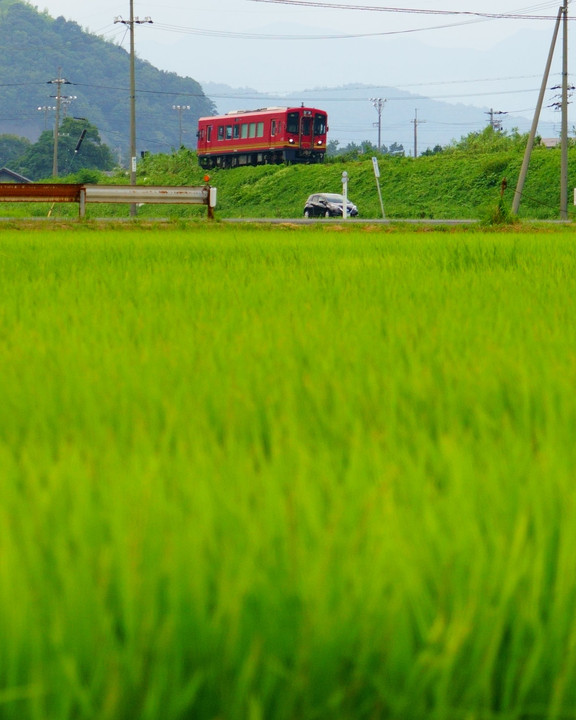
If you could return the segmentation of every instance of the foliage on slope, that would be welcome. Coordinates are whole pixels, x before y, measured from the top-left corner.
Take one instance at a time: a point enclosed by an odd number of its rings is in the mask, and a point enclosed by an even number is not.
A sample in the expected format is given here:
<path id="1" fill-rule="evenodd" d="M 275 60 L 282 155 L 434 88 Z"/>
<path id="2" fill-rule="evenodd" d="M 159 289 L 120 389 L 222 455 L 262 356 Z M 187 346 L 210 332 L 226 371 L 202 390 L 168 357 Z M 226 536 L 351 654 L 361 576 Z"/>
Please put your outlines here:
<path id="1" fill-rule="evenodd" d="M 519 139 L 506 149 L 490 150 L 457 146 L 435 155 L 416 158 L 379 157 L 381 189 L 386 216 L 392 218 L 485 218 L 499 205 L 504 178 L 507 186 L 502 199 L 504 207 L 511 206 L 523 156 L 524 140 Z M 378 218 L 381 213 L 371 159 L 321 165 L 267 166 L 210 171 L 211 184 L 218 187 L 218 213 L 224 217 L 296 217 L 301 216 L 306 196 L 314 192 L 341 192 L 341 173 L 346 170 L 349 176 L 348 195 L 358 206 L 362 218 Z M 553 218 L 558 217 L 560 192 L 560 151 L 537 147 L 533 153 L 521 204 L 520 217 Z M 139 167 L 139 181 L 151 184 L 202 184 L 204 173 L 197 165 L 195 153 L 183 150 L 173 155 L 148 156 Z M 569 188 L 576 186 L 576 172 L 570 171 Z M 576 148 L 570 148 L 570 157 L 576 159 Z"/>
<path id="2" fill-rule="evenodd" d="M 50 80 L 58 78 L 59 72 L 72 84 L 62 86 L 62 94 L 78 96 L 72 105 L 73 115 L 81 115 L 97 126 L 107 144 L 127 146 L 129 133 L 129 56 L 125 49 L 83 30 L 78 24 L 59 17 L 55 19 L 20 0 L 0 0 L 0 41 L 3 51 L 0 56 L 0 75 L 3 79 L 0 133 L 16 133 L 34 140 L 45 127 L 45 117 L 36 108 L 55 105 L 56 85 L 47 84 Z M 188 119 L 194 125 L 198 117 L 211 113 L 214 107 L 195 80 L 157 69 L 149 63 L 136 58 L 136 73 L 138 116 L 138 150 L 167 151 L 178 146 L 178 123 L 175 115 L 173 124 L 166 122 L 167 109 L 174 103 L 184 102 L 192 107 Z M 52 114 L 47 119 L 52 122 Z"/>

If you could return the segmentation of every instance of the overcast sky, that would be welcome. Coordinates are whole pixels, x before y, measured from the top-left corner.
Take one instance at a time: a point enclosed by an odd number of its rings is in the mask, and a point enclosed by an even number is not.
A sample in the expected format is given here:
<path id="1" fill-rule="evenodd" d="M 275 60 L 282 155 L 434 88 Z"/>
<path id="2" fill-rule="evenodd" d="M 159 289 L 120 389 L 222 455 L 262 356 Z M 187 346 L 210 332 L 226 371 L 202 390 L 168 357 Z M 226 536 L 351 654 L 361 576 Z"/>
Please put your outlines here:
<path id="1" fill-rule="evenodd" d="M 383 0 L 336 1 L 318 0 L 317 5 L 335 4 L 385 8 L 393 6 L 410 10 L 422 10 L 422 13 L 399 13 L 344 9 L 307 7 L 291 1 L 241 0 L 168 0 L 161 2 L 151 0 L 134 0 L 134 11 L 137 16 L 150 15 L 156 23 L 190 28 L 236 32 L 259 28 L 274 23 L 297 23 L 347 33 L 382 32 L 402 30 L 419 34 L 425 40 L 434 43 L 446 43 L 456 47 L 485 46 L 511 34 L 521 27 L 549 25 L 550 21 L 543 20 L 501 19 L 474 18 L 472 13 L 551 16 L 555 17 L 561 1 L 557 0 L 523 5 L 520 0 L 422 0 L 391 4 Z M 62 15 L 96 31 L 107 27 L 117 15 L 129 16 L 129 0 L 42 0 L 34 3 L 40 10 L 47 9 L 53 16 Z M 471 15 L 425 15 L 425 11 L 454 11 Z M 443 30 L 424 30 L 424 28 L 437 28 L 442 25 L 454 25 Z"/>
<path id="2" fill-rule="evenodd" d="M 269 2 L 257 0 L 134 0 L 134 14 L 141 19 L 149 15 L 154 23 L 136 27 L 136 54 L 162 69 L 198 79 L 278 93 L 317 87 L 337 87 L 351 83 L 398 87 L 409 91 L 489 107 L 504 103 L 507 111 L 525 111 L 529 114 L 537 96 L 560 1 L 522 4 L 522 0 L 409 0 L 394 7 L 423 11 L 454 11 L 454 15 L 329 8 L 328 4 L 385 8 L 390 7 L 385 0 L 317 0 L 326 7 L 310 7 L 293 0 Z M 31 0 L 38 9 L 78 22 L 83 28 L 128 47 L 125 25 L 113 23 L 116 16 L 129 17 L 129 0 Z M 540 19 L 480 17 L 474 14 L 485 14 L 545 16 Z M 559 72 L 559 48 L 553 69 Z M 304 39 L 309 34 L 317 39 Z"/>

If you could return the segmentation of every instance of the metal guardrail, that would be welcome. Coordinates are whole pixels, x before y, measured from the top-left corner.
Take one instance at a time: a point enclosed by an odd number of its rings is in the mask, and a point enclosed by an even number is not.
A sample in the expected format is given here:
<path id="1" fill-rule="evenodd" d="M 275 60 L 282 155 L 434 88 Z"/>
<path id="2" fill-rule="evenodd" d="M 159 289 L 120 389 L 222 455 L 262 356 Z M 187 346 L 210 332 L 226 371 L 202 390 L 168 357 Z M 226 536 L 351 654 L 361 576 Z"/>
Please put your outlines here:
<path id="1" fill-rule="evenodd" d="M 0 202 L 80 202 L 80 191 L 83 185 L 77 184 L 35 183 L 15 184 L 17 183 L 0 183 Z"/>
<path id="2" fill-rule="evenodd" d="M 208 217 L 213 219 L 217 198 L 217 188 L 210 186 L 153 186 L 97 185 L 48 183 L 32 183 L 26 184 L 0 183 L 0 202 L 75 202 L 79 204 L 79 214 L 81 218 L 85 217 L 86 203 L 161 204 L 194 204 L 207 206 Z"/>

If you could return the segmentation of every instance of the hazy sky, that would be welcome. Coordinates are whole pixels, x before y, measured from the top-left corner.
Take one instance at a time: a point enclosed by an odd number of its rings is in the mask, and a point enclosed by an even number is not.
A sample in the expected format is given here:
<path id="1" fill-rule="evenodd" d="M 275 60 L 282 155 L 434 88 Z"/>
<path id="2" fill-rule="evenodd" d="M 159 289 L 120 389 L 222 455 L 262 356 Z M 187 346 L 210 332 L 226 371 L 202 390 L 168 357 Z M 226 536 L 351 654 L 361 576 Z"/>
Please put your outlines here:
<path id="1" fill-rule="evenodd" d="M 154 23 L 136 27 L 136 54 L 158 67 L 203 81 L 212 81 L 269 92 L 283 92 L 321 87 L 337 87 L 350 83 L 398 87 L 414 92 L 490 107 L 505 102 L 507 111 L 530 111 L 535 103 L 560 1 L 521 4 L 523 0 L 407 0 L 397 7 L 422 11 L 457 11 L 459 15 L 350 10 L 325 7 L 330 4 L 391 8 L 384 0 L 318 0 L 323 8 L 292 4 L 246 0 L 134 0 L 134 14 L 141 19 L 149 15 Z M 116 16 L 129 17 L 129 0 L 31 0 L 38 9 L 78 22 L 83 28 L 128 47 L 125 25 L 113 23 Z M 545 16 L 540 19 L 477 17 L 474 13 Z M 316 39 L 303 39 L 312 34 Z"/>
<path id="2" fill-rule="evenodd" d="M 157 23 L 175 27 L 200 29 L 210 31 L 242 32 L 261 28 L 274 23 L 295 23 L 342 33 L 383 33 L 391 31 L 407 31 L 418 35 L 427 42 L 465 48 L 471 45 L 482 47 L 492 44 L 522 28 L 550 25 L 550 20 L 486 19 L 474 17 L 472 13 L 555 16 L 561 1 L 521 4 L 521 0 L 418 0 L 391 4 L 383 0 L 339 0 L 335 3 L 328 0 L 318 0 L 318 5 L 336 4 L 386 8 L 394 7 L 425 11 L 455 11 L 471 15 L 429 15 L 417 13 L 399 13 L 311 7 L 256 0 L 170 0 L 161 3 L 151 0 L 134 0 L 135 16 L 150 16 Z M 94 31 L 109 30 L 115 16 L 129 16 L 129 0 L 34 0 L 33 4 L 55 16 L 63 15 Z M 443 25 L 454 26 L 449 28 L 424 31 L 423 28 L 437 28 Z"/>

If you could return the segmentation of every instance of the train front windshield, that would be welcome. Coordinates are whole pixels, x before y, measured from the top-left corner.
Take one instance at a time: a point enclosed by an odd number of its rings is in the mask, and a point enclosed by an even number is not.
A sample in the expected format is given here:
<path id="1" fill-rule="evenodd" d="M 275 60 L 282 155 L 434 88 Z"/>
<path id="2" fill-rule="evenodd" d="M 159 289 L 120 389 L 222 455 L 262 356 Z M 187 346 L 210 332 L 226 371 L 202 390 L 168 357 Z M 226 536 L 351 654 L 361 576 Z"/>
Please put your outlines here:
<path id="1" fill-rule="evenodd" d="M 312 117 L 306 116 L 302 117 L 301 122 L 301 126 L 299 126 L 300 120 L 300 114 L 297 112 L 289 112 L 287 118 L 287 132 L 295 134 L 300 134 L 305 136 L 309 136 L 312 130 L 314 135 L 325 135 L 327 130 L 326 116 L 325 114 L 315 113 L 312 123 Z"/>
<path id="2" fill-rule="evenodd" d="M 314 119 L 314 135 L 322 135 L 326 133 L 326 116 L 318 113 L 316 113 Z"/>
<path id="3" fill-rule="evenodd" d="M 292 112 L 288 113 L 287 120 L 287 133 L 299 134 L 299 112 Z"/>

